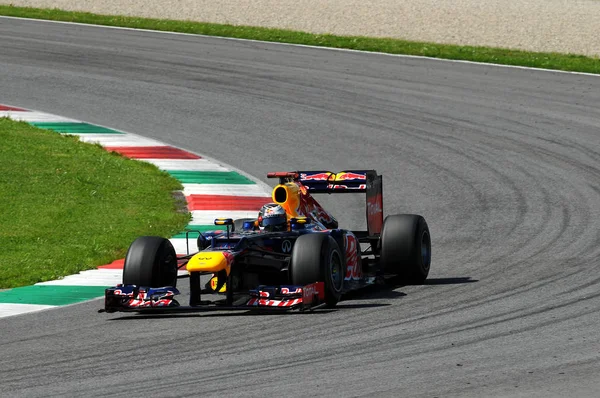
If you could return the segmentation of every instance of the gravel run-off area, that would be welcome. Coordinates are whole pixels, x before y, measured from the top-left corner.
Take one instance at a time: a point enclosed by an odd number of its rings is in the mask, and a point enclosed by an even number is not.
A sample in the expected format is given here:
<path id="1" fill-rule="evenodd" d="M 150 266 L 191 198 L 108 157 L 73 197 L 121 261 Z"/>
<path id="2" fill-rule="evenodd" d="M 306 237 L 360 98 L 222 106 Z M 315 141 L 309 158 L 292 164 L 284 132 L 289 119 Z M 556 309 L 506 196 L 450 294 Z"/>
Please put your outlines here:
<path id="1" fill-rule="evenodd" d="M 81 11 L 103 14 L 123 15 L 281 28 L 317 33 L 399 38 L 417 41 L 510 48 L 536 51 L 581 54 L 600 57 L 600 0 L 349 0 L 128 0 L 18 0 L 0 1 L 0 4 Z"/>

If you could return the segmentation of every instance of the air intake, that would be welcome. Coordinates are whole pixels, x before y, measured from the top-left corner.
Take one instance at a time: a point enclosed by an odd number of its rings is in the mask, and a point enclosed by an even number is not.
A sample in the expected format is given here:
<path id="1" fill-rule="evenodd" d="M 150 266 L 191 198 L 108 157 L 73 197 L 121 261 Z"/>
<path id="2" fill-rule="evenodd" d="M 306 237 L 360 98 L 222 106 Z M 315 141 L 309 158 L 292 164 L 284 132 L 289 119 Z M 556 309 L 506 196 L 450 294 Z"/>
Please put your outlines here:
<path id="1" fill-rule="evenodd" d="M 279 204 L 285 203 L 287 199 L 287 191 L 285 187 L 283 186 L 279 186 L 275 188 L 272 196 L 275 202 Z"/>

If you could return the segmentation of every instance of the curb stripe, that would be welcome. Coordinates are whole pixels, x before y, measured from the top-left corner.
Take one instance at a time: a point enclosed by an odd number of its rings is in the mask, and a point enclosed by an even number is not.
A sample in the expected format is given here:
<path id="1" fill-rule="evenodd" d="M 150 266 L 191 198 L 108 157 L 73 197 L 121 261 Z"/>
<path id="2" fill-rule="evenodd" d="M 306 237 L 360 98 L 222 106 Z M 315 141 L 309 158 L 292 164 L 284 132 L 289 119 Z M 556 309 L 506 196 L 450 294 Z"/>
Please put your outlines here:
<path id="1" fill-rule="evenodd" d="M 183 191 L 185 195 L 225 195 L 240 196 L 269 197 L 261 187 L 257 185 L 231 184 L 187 184 L 182 184 L 184 188 Z"/>
<path id="2" fill-rule="evenodd" d="M 210 231 L 226 230 L 226 226 L 204 225 L 199 225 L 189 224 L 185 229 L 185 230 L 173 236 L 171 239 L 186 239 L 186 232 L 188 230 L 187 235 L 189 239 L 196 240 L 199 234 L 195 231 L 199 231 L 203 233 Z"/>
<path id="3" fill-rule="evenodd" d="M 185 238 L 181 239 L 175 239 L 171 238 L 170 241 L 174 248 L 176 253 L 180 255 L 188 255 L 188 244 L 189 246 L 189 254 L 193 253 L 197 251 L 197 244 L 195 239 L 190 238 L 188 243 Z M 183 270 L 184 274 L 188 274 L 186 270 Z"/>
<path id="4" fill-rule="evenodd" d="M 23 304 L 50 305 L 54 306 L 72 304 L 77 302 L 81 302 L 100 297 L 104 294 L 105 286 L 62 286 L 40 285 L 35 285 L 15 288 L 4 292 L 0 297 L 0 303 Z"/>
<path id="5" fill-rule="evenodd" d="M 67 286 L 69 285 L 74 286 L 101 286 L 105 288 L 108 286 L 113 286 L 121 282 L 122 272 L 114 269 L 101 269 L 97 270 L 89 270 L 83 271 L 78 274 L 71 275 L 59 280 L 49 281 L 36 284 L 38 286 L 58 285 Z"/>
<path id="6" fill-rule="evenodd" d="M 118 259 L 109 264 L 103 265 L 98 267 L 98 269 L 121 269 L 122 271 L 124 264 L 124 259 Z"/>
<path id="7" fill-rule="evenodd" d="M 3 105 L 0 104 L 0 111 L 17 111 L 22 112 L 26 111 L 25 109 L 14 107 Z"/>
<path id="8" fill-rule="evenodd" d="M 52 122 L 31 122 L 30 124 L 34 125 L 35 127 L 52 130 L 60 133 L 77 134 L 113 134 L 120 135 L 124 133 L 111 129 L 86 123 L 70 122 L 64 122 L 60 123 Z"/>
<path id="9" fill-rule="evenodd" d="M 99 271 L 104 271 L 115 272 L 118 277 L 117 281 L 103 286 L 114 286 L 119 283 L 121 283 L 122 272 L 124 265 L 124 259 L 118 259 L 111 263 L 106 265 L 100 266 L 98 268 Z M 179 271 L 179 275 L 187 275 L 187 271 Z M 190 241 L 190 248 L 195 247 L 195 242 Z M 177 253 L 180 254 L 185 254 L 185 249 L 183 253 Z M 89 271 L 84 271 L 79 274 L 82 274 L 83 272 L 87 272 Z M 90 271 L 95 271 L 94 269 Z M 109 275 L 108 273 L 105 275 Z"/>
<path id="10" fill-rule="evenodd" d="M 18 121 L 33 122 L 76 122 L 75 120 L 57 116 L 52 115 L 40 112 L 36 112 L 30 111 L 24 110 L 26 111 L 0 111 L 0 117 L 9 117 L 14 120 Z"/>
<path id="11" fill-rule="evenodd" d="M 53 305 L 40 305 L 28 304 L 6 303 L 2 303 L 0 306 L 0 318 L 5 317 L 27 313 L 35 312 L 52 308 L 56 307 Z"/>
<path id="12" fill-rule="evenodd" d="M 198 155 L 145 137 L 42 112 L 32 111 L 8 105 L 0 105 L 0 116 L 27 122 L 37 127 L 52 130 L 61 134 L 77 135 L 82 142 L 101 144 L 106 150 L 118 152 L 125 156 L 154 164 L 160 169 L 168 172 L 182 183 L 192 218 L 185 230 L 198 230 L 202 232 L 225 229 L 214 225 L 214 219 L 218 217 L 239 218 L 255 218 L 260 206 L 269 201 L 270 193 L 265 190 L 265 185 L 214 161 L 202 158 Z M 124 259 L 118 259 L 111 263 L 57 280 L 39 283 L 34 285 L 16 288 L 0 292 L 0 318 L 20 314 L 47 309 L 103 297 L 105 288 L 121 283 Z M 196 243 L 197 233 L 191 231 L 187 244 L 184 231 L 170 238 L 177 254 L 186 254 L 188 243 L 192 252 L 196 251 Z M 180 270 L 178 275 L 186 275 L 188 271 Z"/>
<path id="13" fill-rule="evenodd" d="M 254 197 L 248 196 L 244 197 L 219 195 L 193 195 L 186 196 L 189 210 L 254 210 L 259 208 L 270 201 L 271 197 Z"/>
<path id="14" fill-rule="evenodd" d="M 194 184 L 256 184 L 255 182 L 244 176 L 236 172 L 232 171 L 224 172 L 202 171 L 169 170 L 165 170 L 170 174 L 177 179 L 183 184 L 193 183 Z"/>
<path id="15" fill-rule="evenodd" d="M 99 144 L 105 147 L 125 147 L 129 146 L 146 147 L 154 147 L 162 145 L 162 143 L 156 140 L 147 138 L 141 138 L 141 137 L 129 134 L 78 134 L 80 141 L 90 143 Z"/>
<path id="16" fill-rule="evenodd" d="M 136 159 L 156 158 L 159 159 L 200 159 L 200 157 L 196 155 L 178 148 L 176 148 L 169 146 L 155 146 L 151 147 L 141 146 L 107 146 L 104 148 L 108 151 L 117 152 L 124 156 Z"/>
<path id="17" fill-rule="evenodd" d="M 214 230 L 219 229 L 214 226 L 214 222 L 215 218 L 226 217 L 235 219 L 246 218 L 256 218 L 258 213 L 259 208 L 255 209 L 257 210 L 247 211 L 240 210 L 234 211 L 227 211 L 227 212 L 216 210 L 199 210 L 191 211 L 192 215 L 192 219 L 189 224 L 193 225 L 210 226 Z"/>
<path id="18" fill-rule="evenodd" d="M 180 171 L 231 171 L 230 169 L 216 164 L 204 159 L 195 159 L 191 160 L 187 159 L 174 160 L 166 159 L 144 159 L 144 161 L 151 163 L 163 170 Z"/>

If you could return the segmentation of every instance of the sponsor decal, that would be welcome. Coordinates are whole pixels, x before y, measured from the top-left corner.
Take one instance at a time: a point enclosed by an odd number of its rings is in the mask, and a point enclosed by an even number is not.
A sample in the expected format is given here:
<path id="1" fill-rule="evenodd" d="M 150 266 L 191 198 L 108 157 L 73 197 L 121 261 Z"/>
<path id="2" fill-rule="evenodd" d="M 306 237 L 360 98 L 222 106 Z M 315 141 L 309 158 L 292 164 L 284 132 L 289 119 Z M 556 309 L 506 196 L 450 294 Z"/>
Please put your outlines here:
<path id="1" fill-rule="evenodd" d="M 281 247 L 283 252 L 286 253 L 287 253 L 291 252 L 292 248 L 292 244 L 290 240 L 284 240 L 282 243 Z"/>
<path id="2" fill-rule="evenodd" d="M 312 173 L 314 174 L 302 173 L 300 175 L 300 179 L 306 181 L 335 181 L 358 180 L 366 180 L 366 174 L 362 173 L 355 173 L 350 171 L 348 172 L 344 172 L 334 173 L 330 172 Z"/>
<path id="3" fill-rule="evenodd" d="M 310 285 L 308 285 L 303 288 L 303 302 L 304 304 L 308 304 L 312 302 L 315 295 L 316 291 L 314 284 Z"/>
<path id="4" fill-rule="evenodd" d="M 324 224 L 328 227 L 337 227 L 337 221 L 327 212 L 318 204 L 314 198 L 308 194 L 301 196 L 301 200 L 299 206 L 299 212 L 303 215 L 311 218 L 316 221 Z"/>
<path id="5" fill-rule="evenodd" d="M 292 290 L 290 288 L 286 287 L 282 287 L 280 291 L 280 293 L 285 295 L 290 294 L 298 294 L 303 292 L 302 288 L 299 287 Z"/>
<path id="6" fill-rule="evenodd" d="M 303 291 L 302 303 L 305 305 L 312 304 L 315 299 L 315 297 L 320 300 L 325 300 L 324 287 L 324 282 L 317 282 L 312 284 L 304 286 L 302 289 Z"/>
<path id="7" fill-rule="evenodd" d="M 302 301 L 301 299 L 285 300 L 273 300 L 262 298 L 252 298 L 245 304 L 248 306 L 256 306 L 279 307 L 290 307 L 301 303 Z"/>
<path id="8" fill-rule="evenodd" d="M 382 229 L 383 223 L 383 219 L 382 198 L 381 194 L 377 194 L 367 199 L 367 217 L 368 229 L 370 234 L 380 233 Z"/>
<path id="9" fill-rule="evenodd" d="M 329 172 L 325 172 L 321 173 L 317 173 L 311 174 L 301 173 L 300 175 L 300 179 L 306 181 L 326 181 L 330 179 L 333 175 L 333 173 Z"/>
<path id="10" fill-rule="evenodd" d="M 219 286 L 219 279 L 217 275 L 216 274 L 212 274 L 214 275 L 210 280 L 210 288 L 214 291 L 216 291 L 218 286 Z M 223 286 L 222 285 L 219 289 L 219 293 L 225 293 L 226 291 L 226 284 L 224 281 Z"/>
<path id="11" fill-rule="evenodd" d="M 171 306 L 174 302 L 174 293 L 171 291 L 163 291 L 157 292 L 152 290 L 151 288 L 149 292 L 144 289 L 139 289 L 137 296 L 128 300 L 125 305 L 126 307 L 133 308 L 141 308 L 164 307 Z"/>
<path id="12" fill-rule="evenodd" d="M 345 280 L 361 279 L 363 275 L 360 260 L 358 253 L 359 247 L 359 243 L 355 235 L 349 232 L 345 235 L 346 258 L 346 262 L 347 266 L 346 271 Z"/>
<path id="13" fill-rule="evenodd" d="M 117 295 L 120 296 L 133 297 L 134 295 L 133 291 L 129 292 L 123 292 L 123 291 L 119 289 L 115 289 L 113 292 L 113 293 L 116 297 Z"/>
<path id="14" fill-rule="evenodd" d="M 373 235 L 381 233 L 383 222 L 382 181 L 382 176 L 378 176 L 374 179 L 368 181 L 367 187 L 366 204 L 367 227 L 369 235 Z"/>
<path id="15" fill-rule="evenodd" d="M 361 184 L 358 186 L 350 186 L 338 184 L 328 184 L 327 188 L 330 189 L 337 189 L 356 190 L 366 190 L 366 184 Z"/>
<path id="16" fill-rule="evenodd" d="M 341 173 L 337 173 L 335 177 L 335 181 L 356 180 L 366 180 L 366 174 L 362 174 L 350 172 L 339 172 Z"/>
<path id="17" fill-rule="evenodd" d="M 377 198 L 374 199 L 376 200 L 371 200 L 367 202 L 367 214 L 370 216 L 376 215 L 382 212 L 383 211 L 381 207 L 381 200 L 377 200 Z"/>

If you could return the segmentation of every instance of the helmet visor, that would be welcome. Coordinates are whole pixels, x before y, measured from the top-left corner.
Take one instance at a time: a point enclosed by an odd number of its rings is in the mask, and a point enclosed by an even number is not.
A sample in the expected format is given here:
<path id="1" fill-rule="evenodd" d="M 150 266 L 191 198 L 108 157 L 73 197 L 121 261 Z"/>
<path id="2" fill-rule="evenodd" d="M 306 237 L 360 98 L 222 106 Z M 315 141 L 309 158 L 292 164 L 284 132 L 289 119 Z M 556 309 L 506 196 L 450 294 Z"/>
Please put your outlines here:
<path id="1" fill-rule="evenodd" d="M 262 225 L 266 227 L 267 226 L 280 225 L 284 224 L 288 221 L 287 220 L 286 216 L 280 215 L 276 216 L 268 217 L 264 217 L 262 221 Z"/>

